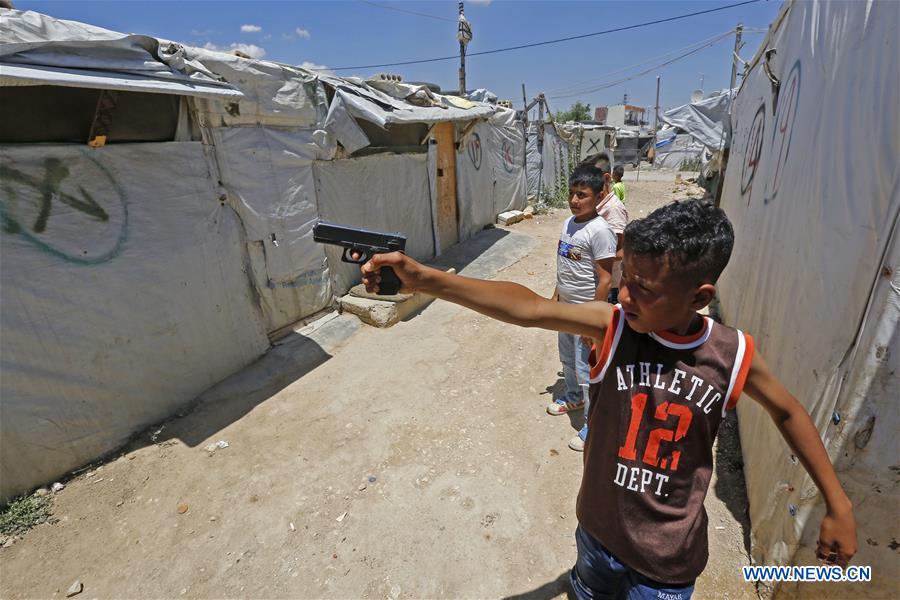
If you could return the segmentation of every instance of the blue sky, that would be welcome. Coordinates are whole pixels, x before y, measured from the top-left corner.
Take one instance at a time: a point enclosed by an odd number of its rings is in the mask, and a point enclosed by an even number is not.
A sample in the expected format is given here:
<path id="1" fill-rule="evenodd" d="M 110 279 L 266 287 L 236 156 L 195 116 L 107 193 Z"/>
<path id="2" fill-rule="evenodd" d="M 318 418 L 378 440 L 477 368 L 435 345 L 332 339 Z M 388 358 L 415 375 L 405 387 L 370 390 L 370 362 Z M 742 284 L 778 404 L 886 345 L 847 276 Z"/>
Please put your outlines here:
<path id="1" fill-rule="evenodd" d="M 357 66 L 456 55 L 456 1 L 371 1 L 348 0 L 327 2 L 181 1 L 14 1 L 17 9 L 34 10 L 119 31 L 148 34 L 199 46 L 234 47 L 280 62 L 334 67 Z M 732 36 L 681 60 L 638 78 L 600 90 L 591 89 L 641 72 L 685 51 L 690 46 L 731 30 L 739 21 L 749 28 L 765 29 L 777 15 L 781 1 L 765 1 L 665 24 L 546 46 L 467 58 L 467 87 L 485 87 L 521 106 L 523 82 L 530 97 L 545 91 L 554 110 L 565 109 L 577 99 L 595 106 L 619 103 L 627 92 L 630 103 L 653 107 L 657 72 L 662 75 L 660 104 L 664 109 L 685 103 L 702 81 L 705 91 L 726 88 L 730 77 Z M 598 2 L 470 0 L 464 4 L 475 35 L 469 53 L 582 34 L 728 5 L 736 1 L 602 1 Z M 377 72 L 400 73 L 406 81 L 431 81 L 450 91 L 457 89 L 458 60 L 415 65 L 338 71 L 340 75 L 367 75 Z M 764 36 L 760 32 L 745 33 L 744 60 L 752 57 Z M 553 97 L 574 92 L 572 97 Z"/>

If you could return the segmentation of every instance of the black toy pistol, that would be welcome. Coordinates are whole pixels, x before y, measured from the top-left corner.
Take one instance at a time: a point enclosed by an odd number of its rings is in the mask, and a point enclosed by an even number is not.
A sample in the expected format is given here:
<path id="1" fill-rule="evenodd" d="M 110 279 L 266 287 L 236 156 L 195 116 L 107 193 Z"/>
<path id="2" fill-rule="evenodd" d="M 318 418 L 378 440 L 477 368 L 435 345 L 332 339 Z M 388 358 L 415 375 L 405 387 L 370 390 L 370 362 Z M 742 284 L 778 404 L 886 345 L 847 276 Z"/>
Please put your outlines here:
<path id="1" fill-rule="evenodd" d="M 374 254 L 398 251 L 405 252 L 406 237 L 398 233 L 388 233 L 324 222 L 320 222 L 313 226 L 314 241 L 344 247 L 342 261 L 355 264 L 365 264 Z M 381 278 L 378 295 L 391 295 L 399 293 L 401 282 L 391 267 L 381 267 L 379 274 Z M 354 253 L 359 255 L 358 259 L 352 258 Z"/>

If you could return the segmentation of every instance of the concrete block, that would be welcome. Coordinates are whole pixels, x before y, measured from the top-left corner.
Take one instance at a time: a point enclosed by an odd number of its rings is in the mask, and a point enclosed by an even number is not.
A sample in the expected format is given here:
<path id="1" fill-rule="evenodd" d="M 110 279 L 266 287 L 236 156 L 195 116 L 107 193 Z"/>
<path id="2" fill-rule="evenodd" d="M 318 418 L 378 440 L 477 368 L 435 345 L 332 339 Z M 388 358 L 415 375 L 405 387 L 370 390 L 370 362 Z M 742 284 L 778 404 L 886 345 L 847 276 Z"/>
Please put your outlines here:
<path id="1" fill-rule="evenodd" d="M 502 213 L 497 216 L 497 222 L 502 225 L 510 225 L 520 221 L 525 218 L 523 211 L 514 210 Z"/>
<path id="2" fill-rule="evenodd" d="M 347 295 L 340 300 L 343 311 L 356 315 L 361 320 L 370 325 L 378 327 L 388 327 L 396 323 L 399 319 L 396 303 L 392 302 L 379 301 Z"/>
<path id="3" fill-rule="evenodd" d="M 420 293 L 387 295 L 379 295 L 367 292 L 363 284 L 359 284 L 351 289 L 348 295 L 341 298 L 340 302 L 343 310 L 355 315 L 366 324 L 383 328 L 388 327 L 422 310 L 436 298 L 432 296 Z M 456 269 L 450 268 L 448 272 L 455 273 Z"/>

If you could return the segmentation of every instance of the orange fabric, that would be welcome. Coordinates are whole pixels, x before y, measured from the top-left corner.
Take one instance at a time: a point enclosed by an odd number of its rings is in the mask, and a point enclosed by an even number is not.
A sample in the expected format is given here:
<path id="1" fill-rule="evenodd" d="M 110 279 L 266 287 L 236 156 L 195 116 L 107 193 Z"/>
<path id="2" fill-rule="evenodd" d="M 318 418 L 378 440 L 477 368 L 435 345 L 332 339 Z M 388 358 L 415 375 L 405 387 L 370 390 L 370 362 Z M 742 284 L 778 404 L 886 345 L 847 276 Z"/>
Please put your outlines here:
<path id="1" fill-rule="evenodd" d="M 602 347 L 599 356 L 595 362 L 591 361 L 590 375 L 592 379 L 598 376 L 609 357 L 612 345 L 621 315 L 619 307 L 613 306 L 613 315 L 609 325 L 607 328 Z M 594 345 L 591 354 L 591 360 L 596 356 L 596 345 Z"/>
<path id="2" fill-rule="evenodd" d="M 709 326 L 706 318 L 702 317 L 703 321 L 703 326 L 700 331 L 695 334 L 687 336 L 682 336 L 666 331 L 656 331 L 654 334 L 672 343 L 681 344 L 686 344 L 694 342 L 700 339 L 706 332 Z"/>
<path id="3" fill-rule="evenodd" d="M 755 349 L 753 337 L 747 334 L 743 334 L 745 338 L 745 350 L 743 360 L 738 373 L 731 396 L 728 400 L 727 408 L 730 409 L 734 408 L 740 397 L 747 378 L 752 361 Z"/>

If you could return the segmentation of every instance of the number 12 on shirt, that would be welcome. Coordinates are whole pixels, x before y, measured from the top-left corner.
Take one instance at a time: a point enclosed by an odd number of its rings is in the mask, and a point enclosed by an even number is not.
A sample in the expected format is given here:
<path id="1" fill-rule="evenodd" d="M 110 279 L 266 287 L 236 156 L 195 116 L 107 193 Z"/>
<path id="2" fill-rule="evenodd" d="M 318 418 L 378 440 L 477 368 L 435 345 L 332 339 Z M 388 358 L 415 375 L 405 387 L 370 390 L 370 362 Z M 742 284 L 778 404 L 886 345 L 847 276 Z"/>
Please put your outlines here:
<path id="1" fill-rule="evenodd" d="M 677 470 L 681 450 L 673 450 L 670 457 L 659 459 L 660 443 L 665 442 L 677 442 L 685 437 L 693 417 L 689 408 L 682 405 L 665 402 L 657 406 L 653 419 L 665 422 L 672 416 L 677 417 L 674 430 L 664 427 L 658 427 L 651 430 L 643 453 L 642 460 L 647 465 L 664 469 Z M 633 396 L 631 400 L 631 416 L 624 444 L 619 448 L 618 457 L 627 460 L 635 460 L 637 456 L 637 441 L 648 397 L 646 393 L 640 393 Z"/>

